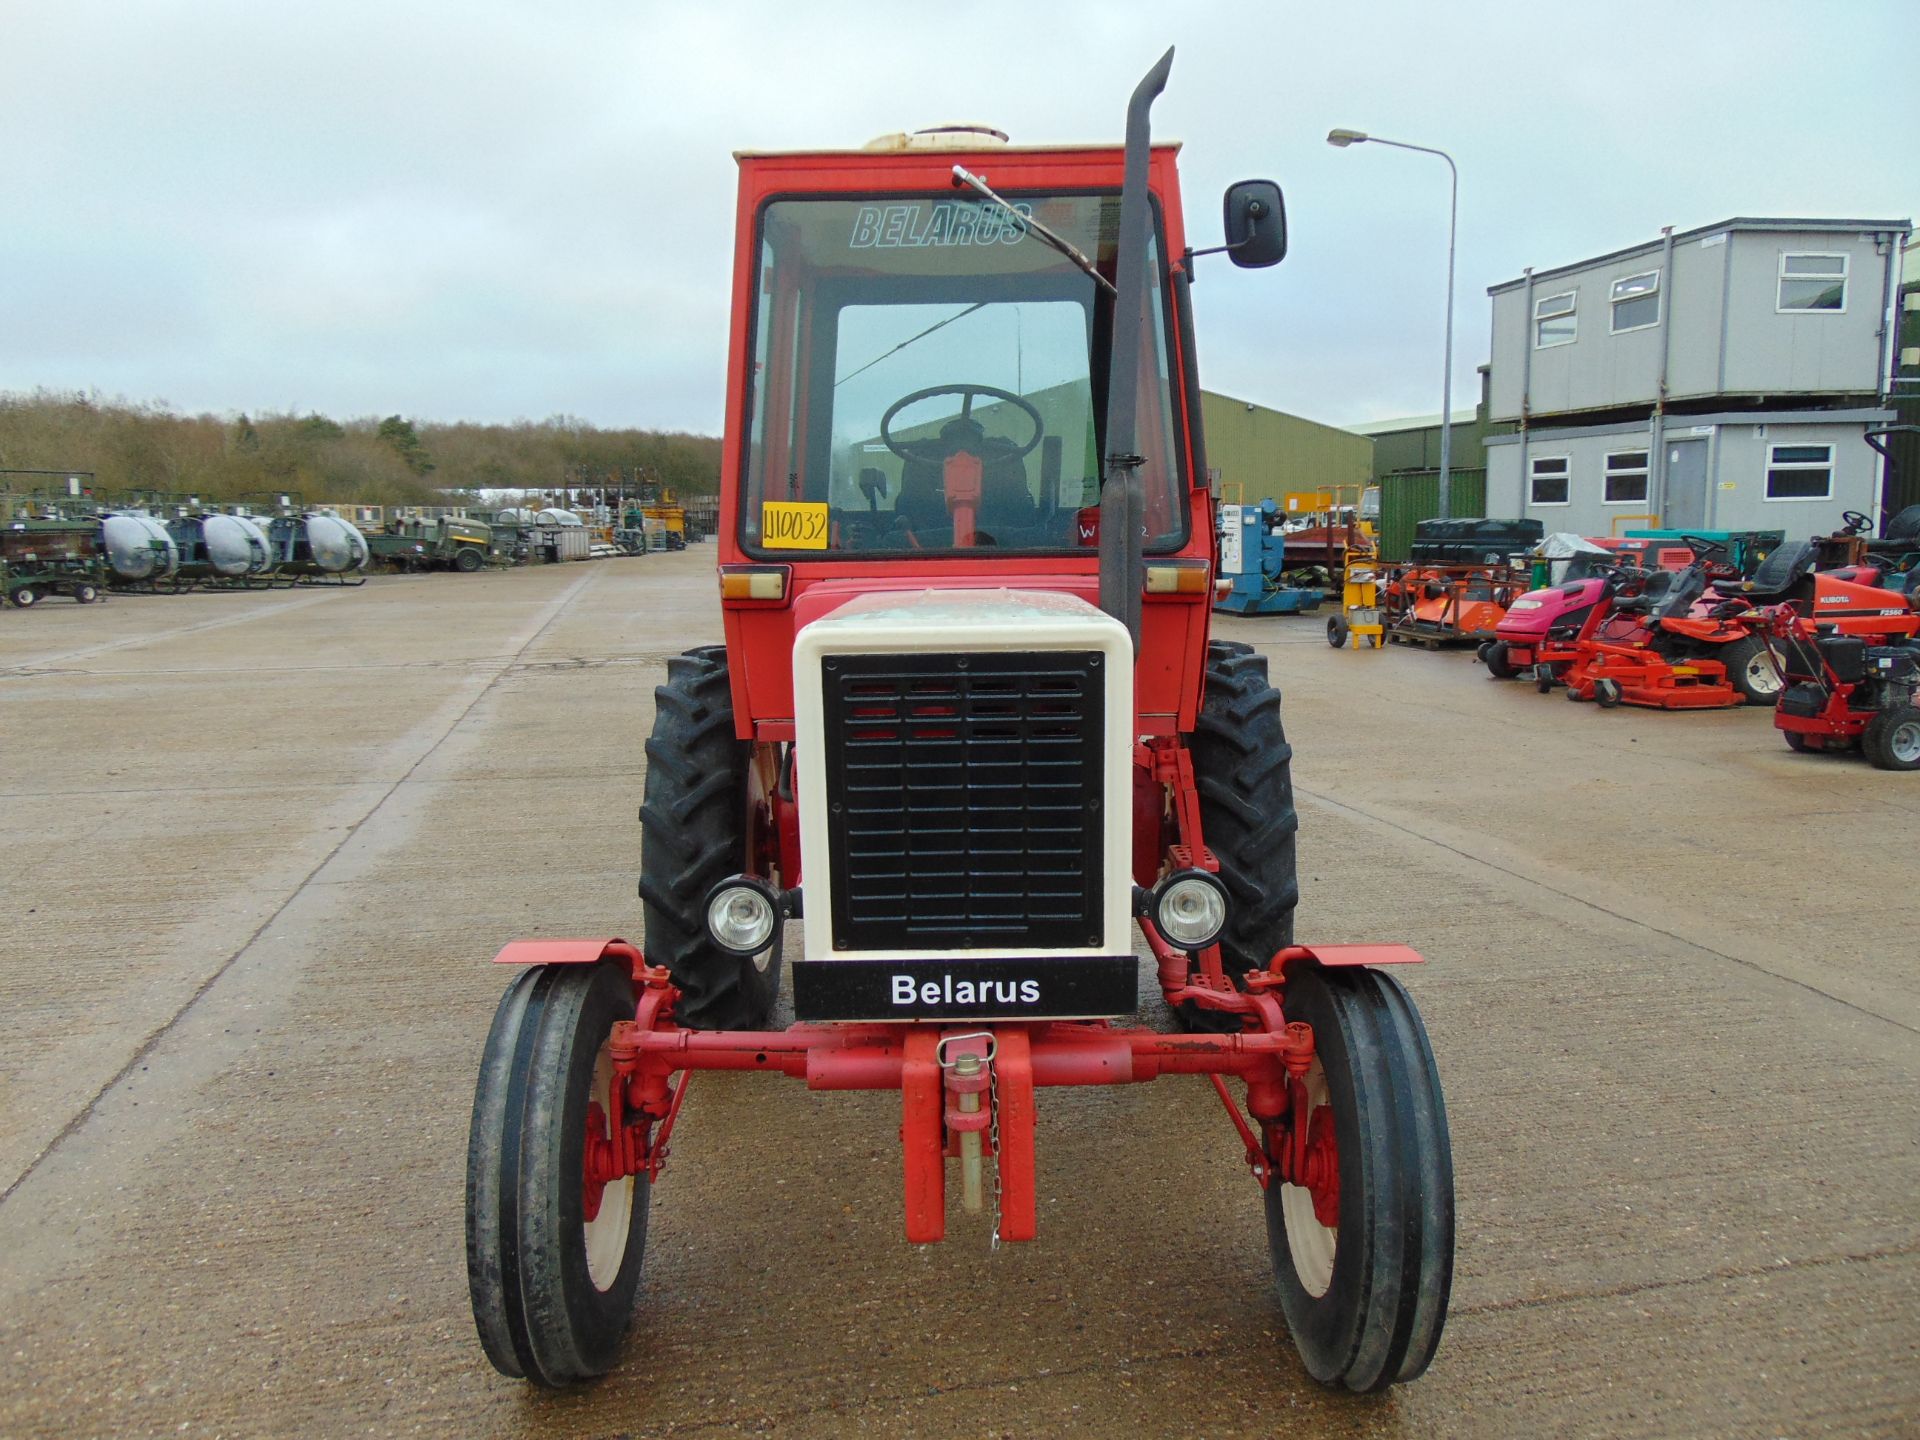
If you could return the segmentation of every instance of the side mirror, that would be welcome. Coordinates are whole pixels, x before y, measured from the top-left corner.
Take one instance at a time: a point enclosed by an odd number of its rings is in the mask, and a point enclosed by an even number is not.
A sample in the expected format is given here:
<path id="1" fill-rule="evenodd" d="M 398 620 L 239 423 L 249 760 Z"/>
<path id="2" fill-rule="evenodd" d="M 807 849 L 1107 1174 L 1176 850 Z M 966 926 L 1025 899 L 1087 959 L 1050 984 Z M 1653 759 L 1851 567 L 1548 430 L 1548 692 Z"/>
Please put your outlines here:
<path id="1" fill-rule="evenodd" d="M 1287 248 L 1287 232 L 1283 196 L 1278 184 L 1270 180 L 1248 180 L 1235 183 L 1225 193 L 1223 208 L 1224 248 L 1236 266 L 1244 268 L 1264 268 L 1278 263 L 1284 258 Z"/>

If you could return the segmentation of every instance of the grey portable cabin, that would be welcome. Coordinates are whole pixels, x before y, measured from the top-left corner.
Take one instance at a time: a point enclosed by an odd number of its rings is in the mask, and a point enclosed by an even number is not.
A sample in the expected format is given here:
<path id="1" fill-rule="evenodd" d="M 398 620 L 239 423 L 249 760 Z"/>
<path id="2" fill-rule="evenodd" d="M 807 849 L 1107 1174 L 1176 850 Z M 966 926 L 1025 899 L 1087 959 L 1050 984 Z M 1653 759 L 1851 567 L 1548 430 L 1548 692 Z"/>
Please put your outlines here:
<path id="1" fill-rule="evenodd" d="M 1846 509 L 1874 514 L 1882 483 L 1880 457 L 1861 440 L 1862 430 L 1893 418 L 1880 404 L 1894 358 L 1891 322 L 1900 246 L 1912 229 L 1910 221 L 1736 218 L 1494 286 L 1489 420 L 1519 422 L 1520 433 L 1486 439 L 1488 512 L 1542 518 L 1550 527 L 1603 535 L 1653 523 L 1711 529 L 1782 529 L 1799 536 L 1832 530 Z"/>

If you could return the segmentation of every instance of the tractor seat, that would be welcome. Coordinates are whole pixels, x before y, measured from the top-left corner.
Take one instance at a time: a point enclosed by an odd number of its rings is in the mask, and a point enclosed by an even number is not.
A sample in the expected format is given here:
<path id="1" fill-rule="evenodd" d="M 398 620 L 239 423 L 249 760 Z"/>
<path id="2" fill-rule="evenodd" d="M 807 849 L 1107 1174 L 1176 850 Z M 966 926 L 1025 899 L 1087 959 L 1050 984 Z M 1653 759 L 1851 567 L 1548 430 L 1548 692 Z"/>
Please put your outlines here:
<path id="1" fill-rule="evenodd" d="M 976 516 L 976 530 L 984 537 L 1012 536 L 1030 530 L 1038 520 L 1024 464 L 1017 458 L 988 456 L 983 465 L 981 499 Z M 895 510 L 924 545 L 938 547 L 951 543 L 952 522 L 945 499 L 943 467 L 936 462 L 915 460 L 904 463 Z"/>
<path id="2" fill-rule="evenodd" d="M 1810 539 L 1780 545 L 1770 554 L 1749 579 L 1716 581 L 1712 587 L 1716 594 L 1726 597 L 1758 600 L 1780 598 L 1790 591 L 1813 570 L 1817 550 Z"/>
<path id="3" fill-rule="evenodd" d="M 1920 540 L 1920 504 L 1905 506 L 1892 517 L 1886 526 L 1882 539 L 1889 541 L 1911 541 Z"/>

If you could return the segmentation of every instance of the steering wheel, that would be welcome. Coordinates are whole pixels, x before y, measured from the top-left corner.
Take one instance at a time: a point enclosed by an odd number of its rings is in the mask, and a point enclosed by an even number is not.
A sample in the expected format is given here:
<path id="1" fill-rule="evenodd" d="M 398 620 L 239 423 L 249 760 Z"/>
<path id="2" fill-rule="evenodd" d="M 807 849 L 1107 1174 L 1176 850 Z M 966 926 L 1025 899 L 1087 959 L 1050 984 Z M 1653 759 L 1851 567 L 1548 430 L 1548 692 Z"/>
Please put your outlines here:
<path id="1" fill-rule="evenodd" d="M 1716 553 L 1727 554 L 1729 549 L 1724 543 L 1692 535 L 1681 535 L 1682 542 L 1687 545 L 1697 559 L 1704 559 Z"/>
<path id="2" fill-rule="evenodd" d="M 1854 510 L 1846 510 L 1841 517 L 1847 533 L 1853 535 L 1868 533 L 1873 527 L 1873 521 L 1866 515 Z"/>
<path id="3" fill-rule="evenodd" d="M 949 449 L 944 438 L 910 441 L 896 440 L 890 426 L 897 413 L 914 404 L 941 395 L 962 396 L 962 408 L 959 420 L 972 424 L 971 410 L 975 396 L 987 396 L 1010 404 L 1021 410 L 1032 423 L 1033 434 L 1023 447 L 1014 448 L 1012 440 L 993 436 L 998 444 L 1011 450 L 1006 458 L 1020 459 L 1035 450 L 1044 434 L 1044 422 L 1038 410 L 1022 396 L 997 387 L 972 382 L 932 386 L 912 393 L 894 402 L 882 416 L 879 437 L 893 454 L 906 461 L 939 462 L 946 457 Z"/>

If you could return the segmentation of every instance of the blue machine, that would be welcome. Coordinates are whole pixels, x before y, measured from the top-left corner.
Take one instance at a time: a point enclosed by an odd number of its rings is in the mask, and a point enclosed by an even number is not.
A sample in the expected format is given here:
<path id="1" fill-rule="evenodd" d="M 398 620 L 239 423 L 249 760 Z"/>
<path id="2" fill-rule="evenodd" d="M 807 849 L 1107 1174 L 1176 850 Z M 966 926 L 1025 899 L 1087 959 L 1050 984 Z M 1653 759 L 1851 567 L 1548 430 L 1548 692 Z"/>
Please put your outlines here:
<path id="1" fill-rule="evenodd" d="M 1221 507 L 1221 577 L 1233 581 L 1229 594 L 1215 602 L 1215 609 L 1241 614 L 1286 614 L 1309 613 L 1317 610 L 1323 598 L 1322 590 L 1287 585 L 1282 580 L 1285 564 L 1283 533 L 1284 513 L 1273 499 L 1265 499 L 1257 505 L 1226 505 Z"/>

